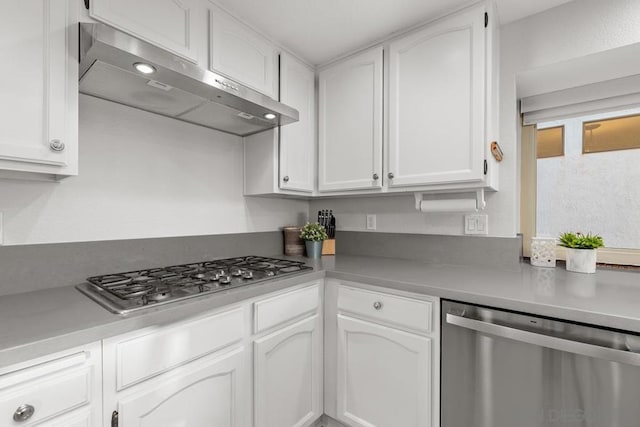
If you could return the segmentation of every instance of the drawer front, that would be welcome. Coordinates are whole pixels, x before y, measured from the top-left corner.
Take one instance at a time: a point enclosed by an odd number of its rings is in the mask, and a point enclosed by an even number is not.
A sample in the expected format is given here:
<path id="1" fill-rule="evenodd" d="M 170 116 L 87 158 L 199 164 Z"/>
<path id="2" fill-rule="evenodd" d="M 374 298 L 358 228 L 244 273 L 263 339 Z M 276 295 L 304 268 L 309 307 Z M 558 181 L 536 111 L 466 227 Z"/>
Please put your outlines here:
<path id="1" fill-rule="evenodd" d="M 117 383 L 117 391 L 121 390 L 140 381 L 166 371 L 201 356 L 216 351 L 240 341 L 244 334 L 244 320 L 242 307 L 233 310 L 190 322 L 168 327 L 163 327 L 149 333 L 116 343 Z"/>
<path id="2" fill-rule="evenodd" d="M 425 332 L 433 332 L 433 302 L 409 298 L 377 292 L 347 287 L 339 286 L 338 291 L 338 310 L 349 312 L 387 323 L 405 327 Z"/>
<path id="3" fill-rule="evenodd" d="M 320 304 L 319 287 L 319 283 L 315 282 L 313 286 L 308 287 L 276 296 L 254 303 L 254 332 L 257 333 L 267 330 L 273 327 L 306 314 L 315 312 Z"/>
<path id="4" fill-rule="evenodd" d="M 0 426 L 30 426 L 44 419 L 59 415 L 89 403 L 91 386 L 91 368 L 86 366 L 81 368 L 63 370 L 10 388 L 0 390 Z M 24 405 L 30 405 L 34 410 L 33 415 L 24 421 L 14 421 L 14 413 Z"/>

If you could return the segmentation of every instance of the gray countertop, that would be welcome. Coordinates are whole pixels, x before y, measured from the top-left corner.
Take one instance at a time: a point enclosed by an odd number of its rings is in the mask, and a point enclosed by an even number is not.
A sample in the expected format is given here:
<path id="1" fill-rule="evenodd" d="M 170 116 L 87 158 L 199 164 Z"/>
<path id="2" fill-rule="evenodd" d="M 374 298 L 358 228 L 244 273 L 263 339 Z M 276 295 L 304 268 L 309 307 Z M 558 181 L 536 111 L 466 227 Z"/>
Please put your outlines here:
<path id="1" fill-rule="evenodd" d="M 567 272 L 561 267 L 550 269 L 521 264 L 518 269 L 510 271 L 482 268 L 425 263 L 387 258 L 339 256 L 326 257 L 311 264 L 316 268 L 313 272 L 281 280 L 235 289 L 182 303 L 170 304 L 157 309 L 126 316 L 114 315 L 80 293 L 72 286 L 0 297 L 0 367 L 152 325 L 166 324 L 216 308 L 323 277 L 364 283 L 462 301 L 636 332 L 640 333 L 640 274 L 636 272 L 601 270 L 591 275 Z"/>

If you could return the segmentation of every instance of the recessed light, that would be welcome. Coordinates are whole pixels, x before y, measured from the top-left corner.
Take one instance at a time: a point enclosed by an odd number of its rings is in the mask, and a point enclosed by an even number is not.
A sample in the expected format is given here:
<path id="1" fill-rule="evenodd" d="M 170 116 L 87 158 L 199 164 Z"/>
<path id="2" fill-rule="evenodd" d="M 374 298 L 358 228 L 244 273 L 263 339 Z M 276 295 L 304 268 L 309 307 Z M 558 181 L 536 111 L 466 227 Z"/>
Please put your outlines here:
<path id="1" fill-rule="evenodd" d="M 140 62 L 137 62 L 133 64 L 134 68 L 139 72 L 143 74 L 152 74 L 156 72 L 156 68 L 153 66 L 149 64 Z"/>
<path id="2" fill-rule="evenodd" d="M 271 120 L 276 118 L 277 117 L 276 114 L 272 113 L 265 113 L 263 117 L 266 119 Z"/>

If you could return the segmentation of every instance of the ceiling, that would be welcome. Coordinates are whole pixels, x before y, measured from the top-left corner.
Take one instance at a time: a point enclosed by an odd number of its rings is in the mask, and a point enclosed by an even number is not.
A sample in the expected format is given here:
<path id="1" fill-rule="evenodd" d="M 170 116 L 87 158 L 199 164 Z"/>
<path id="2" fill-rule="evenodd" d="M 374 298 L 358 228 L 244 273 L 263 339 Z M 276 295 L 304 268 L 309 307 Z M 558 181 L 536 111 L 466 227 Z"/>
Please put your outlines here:
<path id="1" fill-rule="evenodd" d="M 448 12 L 469 4 L 470 0 L 213 0 L 224 8 L 268 36 L 273 40 L 315 65 L 326 63 L 342 55 L 382 39 L 393 33 L 429 20 Z M 508 23 L 570 1 L 566 0 L 496 0 L 501 24 Z"/>

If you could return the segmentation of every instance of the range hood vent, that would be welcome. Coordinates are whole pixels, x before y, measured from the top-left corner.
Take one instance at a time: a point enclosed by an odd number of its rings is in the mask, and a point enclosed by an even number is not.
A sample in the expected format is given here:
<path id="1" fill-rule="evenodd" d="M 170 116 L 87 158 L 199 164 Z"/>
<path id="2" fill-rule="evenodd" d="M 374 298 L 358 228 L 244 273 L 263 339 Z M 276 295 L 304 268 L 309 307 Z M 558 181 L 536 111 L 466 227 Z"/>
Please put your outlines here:
<path id="1" fill-rule="evenodd" d="M 82 23 L 80 27 L 80 92 L 140 109 L 241 136 L 245 136 L 298 121 L 298 111 L 232 80 L 202 68 L 184 59 L 104 24 Z"/>

